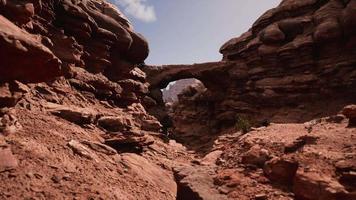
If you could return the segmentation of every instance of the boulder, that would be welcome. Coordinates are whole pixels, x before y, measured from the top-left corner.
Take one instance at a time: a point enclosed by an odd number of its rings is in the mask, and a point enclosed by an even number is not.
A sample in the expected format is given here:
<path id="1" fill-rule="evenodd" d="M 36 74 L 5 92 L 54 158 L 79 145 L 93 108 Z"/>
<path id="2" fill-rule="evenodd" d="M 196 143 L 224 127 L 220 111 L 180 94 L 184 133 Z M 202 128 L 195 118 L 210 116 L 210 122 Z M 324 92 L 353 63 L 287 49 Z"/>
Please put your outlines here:
<path id="1" fill-rule="evenodd" d="M 130 32 L 131 38 L 132 36 L 133 41 L 127 53 L 126 54 L 128 60 L 136 64 L 137 63 L 138 64 L 143 63 L 146 58 L 148 57 L 149 53 L 149 48 L 148 43 L 144 37 L 141 34 L 137 33 Z"/>
<path id="2" fill-rule="evenodd" d="M 336 200 L 343 199 L 347 200 L 352 199 L 351 196 L 339 182 L 335 180 L 331 177 L 325 174 L 321 174 L 313 172 L 304 172 L 298 171 L 295 177 L 293 191 L 297 199 L 312 200 L 318 199 L 319 200 Z"/>
<path id="3" fill-rule="evenodd" d="M 15 92 L 11 91 L 10 86 L 8 83 L 3 83 L 5 84 L 0 84 L 0 108 L 3 107 L 12 107 L 16 105 L 16 104 L 20 99 L 23 95 L 21 92 Z"/>
<path id="4" fill-rule="evenodd" d="M 293 181 L 296 173 L 299 166 L 299 163 L 295 161 L 287 159 L 276 157 L 265 163 L 264 170 L 265 175 L 272 181 L 281 184 L 291 184 Z"/>
<path id="5" fill-rule="evenodd" d="M 117 154 L 117 151 L 114 149 L 106 145 L 99 142 L 87 141 L 83 141 L 82 143 L 86 145 L 93 150 L 97 152 L 98 152 L 108 155 L 113 155 Z"/>
<path id="6" fill-rule="evenodd" d="M 11 22 L 2 16 L 0 16 L 0 59 L 2 62 L 0 69 L 0 75 L 1 73 L 0 82 L 5 81 L 17 80 L 25 82 L 35 82 L 52 80 L 61 74 L 61 61 L 46 47 L 41 42 L 41 38 L 37 36 L 32 35 L 21 29 Z"/>
<path id="7" fill-rule="evenodd" d="M 79 125 L 89 124 L 93 123 L 96 117 L 96 114 L 87 109 L 81 108 L 76 108 L 66 107 L 65 106 L 49 111 L 53 114 L 69 121 Z"/>
<path id="8" fill-rule="evenodd" d="M 215 187 L 214 182 L 214 177 L 211 175 L 215 173 L 214 169 L 209 166 L 197 167 L 191 166 L 187 166 L 181 165 L 183 166 L 178 166 L 174 168 L 175 176 L 178 186 L 178 192 L 177 199 L 183 200 L 188 199 L 192 199 L 217 200 L 215 199 L 223 200 L 228 199 L 226 195 L 221 194 Z"/>
<path id="9" fill-rule="evenodd" d="M 145 158 L 136 154 L 129 153 L 125 153 L 121 155 L 121 163 L 127 167 L 129 173 L 136 175 L 134 176 L 142 182 L 140 183 L 145 183 L 149 184 L 153 188 L 159 188 L 161 194 L 166 194 L 164 199 L 176 199 L 177 191 L 177 185 L 172 175 L 161 167 L 150 162 Z M 159 197 L 156 198 L 160 199 Z"/>
<path id="10" fill-rule="evenodd" d="M 216 165 L 216 163 L 223 153 L 224 152 L 220 150 L 216 150 L 216 151 L 211 152 L 208 154 L 204 156 L 205 157 L 201 159 L 200 164 L 203 165 L 209 166 L 210 165 Z"/>
<path id="11" fill-rule="evenodd" d="M 147 147 L 153 144 L 154 140 L 146 135 L 140 135 L 134 134 L 131 132 L 129 132 L 125 134 L 119 134 L 108 136 L 106 140 L 105 139 L 105 144 L 115 149 L 116 151 L 121 152 L 134 152 L 139 153 L 143 151 L 145 147 Z"/>
<path id="12" fill-rule="evenodd" d="M 348 105 L 350 106 L 346 106 L 342 111 L 342 114 L 346 116 L 349 120 L 349 126 L 356 126 L 356 105 Z"/>
<path id="13" fill-rule="evenodd" d="M 7 113 L 0 117 L 0 135 L 8 136 L 8 135 L 17 133 L 19 131 L 23 129 L 22 125 L 20 123 L 16 117 L 11 113 Z"/>
<path id="14" fill-rule="evenodd" d="M 87 147 L 85 146 L 81 143 L 75 140 L 72 140 L 68 142 L 68 146 L 72 149 L 74 153 L 79 155 L 85 158 L 92 160 L 97 160 L 97 156 Z"/>
<path id="15" fill-rule="evenodd" d="M 158 120 L 144 120 L 142 121 L 142 125 L 141 127 L 143 130 L 155 132 L 160 132 L 160 130 L 161 130 L 163 126 L 161 124 Z"/>
<path id="16" fill-rule="evenodd" d="M 117 116 L 119 117 L 111 116 L 105 116 L 98 119 L 98 124 L 102 127 L 108 131 L 114 132 L 125 131 L 131 129 L 134 125 L 132 118 L 122 115 L 124 116 Z"/>
<path id="17" fill-rule="evenodd" d="M 17 167 L 19 163 L 17 159 L 13 154 L 10 148 L 5 147 L 5 148 L 0 146 L 0 172 L 1 172 L 14 169 Z"/>
<path id="18" fill-rule="evenodd" d="M 247 152 L 243 154 L 241 158 L 241 162 L 245 164 L 253 165 L 261 167 L 265 164 L 265 162 L 269 160 L 270 156 L 270 154 L 268 150 L 262 148 L 258 145 L 256 145 L 252 147 Z"/>
<path id="19" fill-rule="evenodd" d="M 270 43 L 274 44 L 273 43 L 283 42 L 284 38 L 285 40 L 285 35 L 279 28 L 276 24 L 274 24 L 268 27 L 261 33 L 260 38 L 263 42 L 268 44 Z"/>

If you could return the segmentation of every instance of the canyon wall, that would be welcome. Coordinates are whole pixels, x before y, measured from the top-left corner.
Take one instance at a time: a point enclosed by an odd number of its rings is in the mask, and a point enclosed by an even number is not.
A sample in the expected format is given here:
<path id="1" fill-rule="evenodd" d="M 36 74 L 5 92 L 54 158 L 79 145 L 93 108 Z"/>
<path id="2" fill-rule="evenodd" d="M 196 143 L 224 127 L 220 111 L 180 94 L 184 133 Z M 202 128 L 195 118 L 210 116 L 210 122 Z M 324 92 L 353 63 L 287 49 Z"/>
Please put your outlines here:
<path id="1" fill-rule="evenodd" d="M 89 199 L 176 199 L 177 187 L 168 162 L 156 160 L 147 148 L 154 148 L 167 158 L 169 150 L 160 139 L 161 125 L 156 118 L 147 113 L 142 104 L 149 101 L 146 74 L 139 68 L 149 54 L 148 42 L 139 34 L 134 31 L 132 25 L 115 6 L 103 0 L 0 0 L 0 7 L 0 179 L 2 183 L 0 187 L 0 199 L 60 199 L 64 198 Z M 167 166 L 165 170 L 161 166 Z"/>
<path id="2" fill-rule="evenodd" d="M 314 118 L 337 113 L 343 106 L 356 101 L 356 33 L 355 24 L 356 4 L 354 0 L 349 1 L 333 0 L 308 0 L 304 1 L 284 0 L 279 6 L 266 12 L 255 22 L 250 30 L 238 37 L 231 39 L 222 46 L 220 50 L 223 56 L 223 61 L 214 63 L 204 63 L 188 66 L 173 65 L 169 66 L 147 67 L 146 71 L 149 76 L 150 87 L 162 88 L 169 82 L 184 78 L 196 78 L 202 81 L 208 90 L 198 95 L 180 95 L 184 100 L 174 108 L 173 116 L 177 132 L 186 132 L 188 126 L 211 126 L 212 132 L 218 132 L 222 128 L 235 126 L 238 117 L 245 118 L 255 125 L 260 125 L 271 122 L 304 122 Z"/>
<path id="3" fill-rule="evenodd" d="M 7 82 L 17 80 L 26 83 L 32 83 L 44 81 L 53 81 L 56 77 L 64 76 L 71 82 L 73 86 L 91 92 L 105 99 L 109 99 L 119 104 L 128 104 L 139 101 L 147 89 L 145 82 L 145 74 L 134 65 L 143 63 L 149 52 L 148 45 L 145 39 L 139 34 L 135 33 L 129 21 L 111 4 L 104 1 L 83 1 L 53 0 L 49 1 L 31 0 L 27 1 L 1 1 L 0 7 L 1 35 L 0 56 L 2 63 L 0 70 L 1 75 L 0 82 Z M 97 77 L 93 76 L 89 77 L 81 76 L 81 69 L 91 74 L 101 74 Z M 85 85 L 90 81 L 97 85 Z M 106 80 L 96 80 L 100 76 Z M 113 81 L 118 83 L 109 83 Z"/>

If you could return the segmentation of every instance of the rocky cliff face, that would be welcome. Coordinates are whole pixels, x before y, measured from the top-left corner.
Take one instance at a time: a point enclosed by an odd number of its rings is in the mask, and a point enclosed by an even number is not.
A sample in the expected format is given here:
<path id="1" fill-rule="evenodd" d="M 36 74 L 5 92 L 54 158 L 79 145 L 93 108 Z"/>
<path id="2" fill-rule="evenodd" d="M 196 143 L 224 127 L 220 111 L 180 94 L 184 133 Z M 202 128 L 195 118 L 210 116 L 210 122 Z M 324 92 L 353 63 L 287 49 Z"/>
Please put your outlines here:
<path id="1" fill-rule="evenodd" d="M 152 87 L 161 87 L 170 81 L 185 78 L 196 78 L 202 81 L 208 89 L 195 104 L 193 99 L 187 104 L 183 103 L 176 107 L 174 115 L 178 116 L 193 111 L 195 117 L 188 117 L 200 124 L 204 118 L 206 123 L 214 127 L 212 132 L 218 132 L 221 128 L 234 126 L 238 116 L 245 118 L 255 125 L 259 125 L 269 122 L 304 122 L 317 117 L 326 116 L 338 112 L 343 106 L 356 101 L 356 93 L 355 89 L 356 79 L 355 59 L 356 51 L 355 13 L 356 6 L 355 1 L 326 0 L 322 1 L 313 0 L 309 1 L 301 1 L 285 0 L 276 8 L 269 10 L 257 20 L 249 31 L 236 38 L 232 39 L 222 46 L 220 51 L 223 55 L 223 61 L 215 63 L 204 63 L 188 66 L 170 66 L 150 67 L 146 69 Z M 176 125 L 177 130 L 192 125 L 191 120 L 185 123 L 180 120 Z M 204 110 L 208 112 L 198 112 Z"/>
<path id="2" fill-rule="evenodd" d="M 251 29 L 240 37 L 232 39 L 222 46 L 220 52 L 224 55 L 224 60 L 237 62 L 237 65 L 229 70 L 230 80 L 235 80 L 230 82 L 226 100 L 221 104 L 220 108 L 234 108 L 236 104 L 243 104 L 244 113 L 251 113 L 254 117 L 258 116 L 278 122 L 309 120 L 307 118 L 334 113 L 346 103 L 355 101 L 355 31 L 355 1 L 340 1 L 336 0 L 324 1 L 289 1 L 285 0 L 276 8 L 268 11 L 255 22 Z M 305 110 L 310 111 L 305 114 Z"/>
<path id="3" fill-rule="evenodd" d="M 101 0 L 30 0 L 26 1 L 6 0 L 0 2 L 0 178 L 2 182 L 0 189 L 0 199 L 24 199 L 29 198 L 52 199 L 70 198 L 89 199 L 99 198 L 106 199 L 175 199 L 177 187 L 171 171 L 163 169 L 160 165 L 170 167 L 168 163 L 158 161 L 145 155 L 149 146 L 164 154 L 169 152 L 159 138 L 161 125 L 154 117 L 147 113 L 142 103 L 148 91 L 145 73 L 138 68 L 148 54 L 148 44 L 142 36 L 134 31 L 129 21 L 111 4 Z M 159 185 L 165 184 L 165 190 Z M 136 183 L 142 186 L 133 187 Z"/>
<path id="4" fill-rule="evenodd" d="M 94 74 L 101 73 L 115 81 L 131 78 L 141 80 L 145 78 L 138 72 L 133 70 L 136 64 L 142 63 L 148 55 L 148 44 L 140 34 L 134 32 L 130 23 L 114 6 L 104 1 L 62 1 L 58 0 L 48 1 L 38 1 L 4 1 L 0 4 L 1 20 L 1 48 L 0 53 L 3 64 L 1 68 L 1 81 L 17 80 L 24 82 L 34 82 L 51 80 L 63 74 L 68 78 L 74 76 L 70 69 L 72 67 L 81 67 Z"/>
<path id="5" fill-rule="evenodd" d="M 223 61 L 190 65 L 146 66 L 142 64 L 148 53 L 148 45 L 144 38 L 134 31 L 130 23 L 117 8 L 103 0 L 0 0 L 0 181 L 0 199 L 113 199 L 134 200 L 138 199 L 187 200 L 203 199 L 280 200 L 354 200 L 356 188 L 355 139 L 356 105 L 347 106 L 340 114 L 319 118 L 325 115 L 334 114 L 347 103 L 355 102 L 355 40 L 355 1 L 327 0 L 283 1 L 280 6 L 265 13 L 247 33 L 226 43 L 221 49 Z M 171 82 L 186 78 L 197 78 L 203 83 L 190 86 L 178 95 L 178 102 L 168 109 L 164 107 L 161 89 Z M 162 132 L 174 133 L 168 136 L 177 138 L 183 145 L 163 135 Z M 306 123 L 275 124 L 270 122 L 302 122 Z M 262 126 L 255 129 L 249 125 Z"/>

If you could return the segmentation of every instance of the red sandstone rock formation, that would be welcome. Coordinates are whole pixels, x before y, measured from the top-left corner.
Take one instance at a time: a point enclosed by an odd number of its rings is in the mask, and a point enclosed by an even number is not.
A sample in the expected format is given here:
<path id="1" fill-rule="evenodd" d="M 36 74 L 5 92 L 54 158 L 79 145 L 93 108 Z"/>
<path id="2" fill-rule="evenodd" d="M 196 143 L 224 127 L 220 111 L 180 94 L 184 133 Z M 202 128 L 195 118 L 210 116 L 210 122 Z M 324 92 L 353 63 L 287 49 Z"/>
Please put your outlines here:
<path id="1" fill-rule="evenodd" d="M 224 56 L 223 62 L 155 67 L 146 66 L 143 72 L 139 67 L 148 55 L 148 45 L 142 36 L 134 32 L 132 26 L 117 8 L 103 0 L 0 0 L 0 181 L 0 199 L 60 199 L 64 198 L 83 199 L 181 199 L 214 199 L 339 200 L 355 200 L 355 187 L 355 105 L 344 107 L 342 114 L 309 120 L 316 117 L 338 112 L 341 107 L 355 100 L 355 1 L 327 0 L 283 1 L 280 6 L 267 12 L 253 26 L 249 32 L 226 43 L 221 50 Z M 185 78 L 196 78 L 203 82 L 204 86 L 198 84 L 186 88 L 178 97 L 178 101 L 169 112 L 165 110 L 160 89 L 165 87 L 169 82 Z M 168 129 L 171 122 L 167 120 L 172 119 L 174 124 L 173 135 L 187 147 L 161 135 L 161 129 Z M 297 124 L 275 124 L 270 122 L 309 122 Z M 250 127 L 248 123 L 262 125 L 259 129 Z M 166 128 L 151 113 L 161 118 Z"/>
<path id="2" fill-rule="evenodd" d="M 148 92 L 148 84 L 146 80 L 146 74 L 137 67 L 148 55 L 148 45 L 144 38 L 134 31 L 130 23 L 115 6 L 102 0 L 51 0 L 47 1 L 33 0 L 24 1 L 8 0 L 0 2 L 0 179 L 2 183 L 0 187 L 0 199 L 19 199 L 34 198 L 51 199 L 72 198 L 141 199 L 155 198 L 162 199 L 175 199 L 177 187 L 170 170 L 163 169 L 156 163 L 152 162 L 153 158 L 143 157 L 148 147 L 161 151 L 162 155 L 167 153 L 159 136 L 162 127 L 156 118 L 147 113 L 142 104 Z M 137 183 L 143 183 L 147 185 L 130 188 Z"/>
<path id="3" fill-rule="evenodd" d="M 217 129 L 235 126 L 237 115 L 245 117 L 253 124 L 258 125 L 267 122 L 305 122 L 316 117 L 327 116 L 336 113 L 346 105 L 356 101 L 356 73 L 355 68 L 356 42 L 356 35 L 354 25 L 354 18 L 355 2 L 334 0 L 322 1 L 299 1 L 285 0 L 278 7 L 268 11 L 256 21 L 250 30 L 239 37 L 232 39 L 222 46 L 220 51 L 223 55 L 223 62 L 205 63 L 191 65 L 148 67 L 144 70 L 150 75 L 148 80 L 151 84 L 151 90 L 164 87 L 168 82 L 185 78 L 196 78 L 203 82 L 209 91 L 204 93 L 207 103 L 203 104 L 192 100 L 176 109 L 175 115 L 179 115 L 187 110 L 196 110 L 195 115 L 201 110 L 208 110 L 209 114 L 205 113 L 194 117 L 198 124 L 208 116 L 212 116 L 206 123 L 213 126 Z M 160 98 L 156 91 L 151 96 L 156 100 Z M 182 127 L 190 126 L 193 122 L 187 121 Z M 176 127 L 180 125 L 176 122 Z M 202 132 L 207 132 L 203 128 Z"/>

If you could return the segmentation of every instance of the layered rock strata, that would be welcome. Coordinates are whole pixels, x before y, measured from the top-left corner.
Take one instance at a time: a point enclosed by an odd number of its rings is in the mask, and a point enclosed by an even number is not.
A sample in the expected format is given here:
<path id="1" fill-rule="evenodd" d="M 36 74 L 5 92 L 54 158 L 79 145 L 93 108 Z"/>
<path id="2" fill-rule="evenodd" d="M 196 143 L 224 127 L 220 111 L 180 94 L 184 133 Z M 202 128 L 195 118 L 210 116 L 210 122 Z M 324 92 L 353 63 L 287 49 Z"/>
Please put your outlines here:
<path id="1" fill-rule="evenodd" d="M 205 63 L 190 65 L 176 65 L 153 67 L 146 68 L 151 85 L 152 97 L 159 100 L 159 93 L 155 88 L 163 88 L 168 82 L 186 78 L 195 78 L 203 82 L 208 90 L 199 95 L 205 97 L 194 100 L 190 94 L 176 108 L 173 114 L 182 120 L 186 114 L 194 112 L 194 116 L 186 117 L 195 120 L 198 124 L 209 116 L 205 123 L 213 126 L 213 130 L 235 126 L 238 117 L 246 118 L 252 125 L 260 125 L 270 122 L 304 122 L 314 118 L 334 114 L 346 105 L 356 101 L 356 92 L 355 88 L 356 80 L 356 50 L 355 13 L 356 5 L 355 1 L 326 0 L 322 1 L 313 0 L 303 1 L 283 0 L 279 6 L 266 12 L 255 22 L 250 30 L 239 37 L 231 39 L 222 46 L 220 51 L 223 55 L 223 61 L 214 63 Z M 175 123 L 177 128 L 190 126 L 191 121 Z"/>

